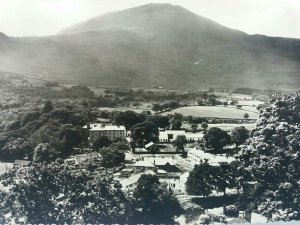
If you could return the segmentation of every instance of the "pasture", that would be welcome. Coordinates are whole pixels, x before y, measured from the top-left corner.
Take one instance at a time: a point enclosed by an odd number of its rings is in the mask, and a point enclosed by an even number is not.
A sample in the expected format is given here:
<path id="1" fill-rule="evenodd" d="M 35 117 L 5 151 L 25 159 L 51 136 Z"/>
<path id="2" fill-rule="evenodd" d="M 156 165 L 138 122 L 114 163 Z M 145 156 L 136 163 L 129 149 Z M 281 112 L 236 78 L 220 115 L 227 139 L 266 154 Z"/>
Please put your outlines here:
<path id="1" fill-rule="evenodd" d="M 226 123 L 219 123 L 215 124 L 208 124 L 208 129 L 209 129 L 213 127 L 217 127 L 221 129 L 226 131 L 230 131 L 234 129 L 236 127 L 244 126 L 247 130 L 251 131 L 252 130 L 256 127 L 256 124 L 254 123 L 241 124 L 235 123 L 236 124 Z M 191 129 L 191 125 L 187 124 L 188 123 L 183 123 L 182 128 L 187 129 Z M 201 129 L 201 125 L 200 123 L 198 129 Z"/>
<path id="2" fill-rule="evenodd" d="M 238 109 L 233 106 L 191 106 L 187 107 L 183 107 L 179 108 L 166 112 L 162 113 L 162 115 L 166 115 L 170 114 L 179 113 L 183 115 L 184 116 L 188 116 L 190 115 L 196 117 L 212 118 L 229 119 L 243 119 L 244 114 L 248 112 L 249 118 L 250 119 L 258 119 L 258 114 L 256 108 L 257 107 L 252 107 L 248 106 L 247 108 L 243 109 L 244 108 Z"/>

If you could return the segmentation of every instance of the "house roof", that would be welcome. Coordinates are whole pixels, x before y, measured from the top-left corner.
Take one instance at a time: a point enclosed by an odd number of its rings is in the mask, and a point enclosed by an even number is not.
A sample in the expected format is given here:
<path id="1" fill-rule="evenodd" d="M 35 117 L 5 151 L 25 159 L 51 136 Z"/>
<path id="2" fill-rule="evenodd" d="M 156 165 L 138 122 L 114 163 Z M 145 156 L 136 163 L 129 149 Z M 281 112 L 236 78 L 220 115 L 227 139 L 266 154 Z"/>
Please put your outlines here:
<path id="1" fill-rule="evenodd" d="M 120 182 L 123 188 L 125 188 L 130 185 L 137 183 L 137 182 L 142 175 L 144 174 L 148 174 L 155 175 L 155 173 L 153 171 L 149 170 L 145 171 L 146 172 L 136 174 L 125 179 L 120 180 Z"/>
<path id="2" fill-rule="evenodd" d="M 166 174 L 168 173 L 164 170 L 158 169 L 157 172 L 159 174 Z"/>
<path id="3" fill-rule="evenodd" d="M 139 161 L 134 164 L 132 164 L 132 166 L 137 167 L 155 167 L 153 163 L 146 161 Z"/>
<path id="4" fill-rule="evenodd" d="M 28 166 L 31 162 L 32 161 L 24 160 L 15 160 L 14 163 L 14 165 Z"/>
<path id="5" fill-rule="evenodd" d="M 118 130 L 122 131 L 126 131 L 125 127 L 124 126 L 120 126 L 106 125 L 99 123 L 92 123 L 94 124 L 90 124 L 90 129 L 88 130 L 96 131 L 105 130 L 110 131 L 114 131 Z M 82 128 L 88 128 L 88 125 L 86 125 Z"/>
<path id="6" fill-rule="evenodd" d="M 228 221 L 228 224 L 250 224 L 249 221 L 246 220 L 246 219 L 239 217 L 237 218 L 235 218 L 230 221 Z"/>
<path id="7" fill-rule="evenodd" d="M 144 161 L 150 162 L 157 166 L 163 166 L 167 164 L 167 163 L 173 166 L 175 165 L 175 163 L 173 159 L 171 158 L 154 157 L 146 157 L 145 156 Z"/>

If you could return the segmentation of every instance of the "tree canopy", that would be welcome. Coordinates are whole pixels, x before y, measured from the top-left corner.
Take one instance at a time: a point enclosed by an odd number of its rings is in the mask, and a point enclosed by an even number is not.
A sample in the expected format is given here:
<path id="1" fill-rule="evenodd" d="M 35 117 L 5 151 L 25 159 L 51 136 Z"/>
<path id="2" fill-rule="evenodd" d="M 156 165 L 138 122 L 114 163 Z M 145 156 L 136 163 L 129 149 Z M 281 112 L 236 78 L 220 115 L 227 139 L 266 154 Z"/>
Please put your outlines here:
<path id="1" fill-rule="evenodd" d="M 182 211 L 182 210 L 178 201 L 174 196 L 172 192 L 166 187 L 161 186 L 158 177 L 155 175 L 146 175 L 144 174 L 139 178 L 137 186 L 133 194 L 138 209 L 136 217 L 135 222 L 140 223 L 150 223 L 159 224 L 164 223 L 168 224 L 173 223 L 174 216 L 179 215 Z"/>
<path id="2" fill-rule="evenodd" d="M 9 175 L 2 177 L 1 182 L 9 187 L 9 192 L 5 194 L 4 198 L 0 200 L 2 205 L 11 211 L 14 218 L 25 218 L 25 222 L 34 224 L 41 223 L 71 224 L 78 223 L 127 223 L 133 215 L 134 211 L 132 204 L 132 200 L 125 195 L 121 189 L 121 185 L 110 177 L 102 178 L 99 176 L 94 177 L 88 172 L 75 172 L 62 165 L 54 163 L 48 165 L 40 164 L 35 164 L 27 170 L 22 170 L 14 171 Z"/>
<path id="3" fill-rule="evenodd" d="M 207 148 L 210 148 L 214 150 L 222 150 L 224 146 L 225 146 L 231 143 L 231 138 L 229 134 L 225 131 L 221 129 L 216 127 L 211 127 L 204 136 L 205 144 Z"/>
<path id="4" fill-rule="evenodd" d="M 255 190 L 250 198 L 253 203 L 252 207 L 256 210 L 269 218 L 273 217 L 276 220 L 287 220 L 300 219 L 300 187 L 299 182 L 300 178 L 299 174 L 300 150 L 300 95 L 294 96 L 281 95 L 273 97 L 269 106 L 262 107 L 260 110 L 260 116 L 256 127 L 253 131 L 251 136 L 246 143 L 238 157 L 238 163 L 241 169 L 249 171 L 252 176 L 252 181 L 256 182 L 255 186 L 250 188 Z"/>

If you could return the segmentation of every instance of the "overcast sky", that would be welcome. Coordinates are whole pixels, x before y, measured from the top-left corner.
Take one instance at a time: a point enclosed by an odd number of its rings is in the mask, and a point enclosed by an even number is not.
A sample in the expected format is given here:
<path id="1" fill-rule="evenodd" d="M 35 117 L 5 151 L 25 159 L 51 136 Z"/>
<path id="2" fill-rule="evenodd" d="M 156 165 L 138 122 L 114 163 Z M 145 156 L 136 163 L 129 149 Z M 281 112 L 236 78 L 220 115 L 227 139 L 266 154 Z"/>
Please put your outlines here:
<path id="1" fill-rule="evenodd" d="M 167 1 L 161 0 L 0 0 L 0 32 L 3 32 L 10 36 L 28 36 L 39 35 L 41 36 L 55 34 L 60 30 L 77 23 L 85 20 L 105 13 L 150 3 L 169 3 L 182 6 L 200 15 L 208 18 L 228 27 L 240 30 L 250 34 L 263 34 L 273 36 L 279 36 L 300 38 L 300 0 L 171 0 Z"/>

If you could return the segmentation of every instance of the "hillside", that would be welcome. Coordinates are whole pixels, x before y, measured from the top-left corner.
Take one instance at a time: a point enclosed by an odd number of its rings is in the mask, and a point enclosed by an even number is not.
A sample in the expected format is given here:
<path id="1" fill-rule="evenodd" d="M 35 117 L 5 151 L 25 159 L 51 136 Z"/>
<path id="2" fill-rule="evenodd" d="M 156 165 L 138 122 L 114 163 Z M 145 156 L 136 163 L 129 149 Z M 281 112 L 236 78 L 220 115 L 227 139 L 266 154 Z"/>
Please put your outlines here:
<path id="1" fill-rule="evenodd" d="M 181 7 L 168 4 L 151 4 L 143 6 L 112 13 L 97 17 L 65 29 L 56 35 L 44 37 L 26 37 L 22 38 L 10 37 L 0 33 L 0 70 L 32 74 L 45 77 L 92 82 L 102 84 L 111 84 L 123 86 L 150 86 L 157 85 L 169 88 L 204 88 L 208 86 L 231 87 L 247 86 L 252 87 L 273 87 L 298 88 L 300 83 L 300 40 L 294 39 L 269 37 L 260 35 L 248 35 L 242 32 L 230 29 L 195 14 Z"/>

